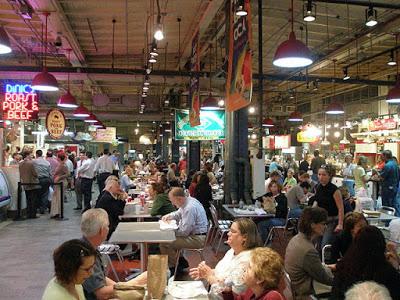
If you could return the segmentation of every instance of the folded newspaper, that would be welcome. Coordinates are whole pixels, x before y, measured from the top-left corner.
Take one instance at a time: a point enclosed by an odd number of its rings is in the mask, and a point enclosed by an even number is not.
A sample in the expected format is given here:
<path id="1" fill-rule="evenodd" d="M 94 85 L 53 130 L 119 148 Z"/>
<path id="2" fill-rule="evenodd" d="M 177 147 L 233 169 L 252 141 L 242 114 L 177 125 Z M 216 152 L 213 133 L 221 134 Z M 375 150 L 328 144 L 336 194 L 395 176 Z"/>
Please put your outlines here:
<path id="1" fill-rule="evenodd" d="M 160 228 L 160 230 L 174 230 L 178 229 L 178 224 L 177 226 L 176 220 L 169 220 L 168 222 L 162 221 L 164 220 L 159 220 Z"/>

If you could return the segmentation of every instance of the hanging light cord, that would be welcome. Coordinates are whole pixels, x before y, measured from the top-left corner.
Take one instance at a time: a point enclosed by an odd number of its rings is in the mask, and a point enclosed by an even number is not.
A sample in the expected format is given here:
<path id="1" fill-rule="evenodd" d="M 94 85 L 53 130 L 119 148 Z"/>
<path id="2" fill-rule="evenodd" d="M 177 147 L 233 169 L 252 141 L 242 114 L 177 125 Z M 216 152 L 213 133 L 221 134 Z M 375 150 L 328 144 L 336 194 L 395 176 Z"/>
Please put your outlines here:
<path id="1" fill-rule="evenodd" d="M 116 21 L 114 18 L 112 21 L 112 69 L 114 69 L 114 58 L 115 52 L 114 54 L 115 38 L 115 25 Z"/>
<path id="2" fill-rule="evenodd" d="M 295 1 L 291 0 L 291 29 L 293 33 L 294 31 L 294 2 Z"/>
<path id="3" fill-rule="evenodd" d="M 67 75 L 67 84 L 68 92 L 70 92 L 70 73 L 68 70 Z M 68 60 L 70 63 L 70 55 L 71 49 L 67 49 L 68 55 Z"/>
<path id="4" fill-rule="evenodd" d="M 47 59 L 46 61 L 47 53 L 47 37 L 48 21 L 48 15 L 50 14 L 46 13 L 45 14 L 45 19 L 46 17 L 45 24 L 45 41 L 44 43 L 45 49 L 44 53 L 45 51 L 44 62 L 44 67 L 48 66 L 47 65 Z"/>

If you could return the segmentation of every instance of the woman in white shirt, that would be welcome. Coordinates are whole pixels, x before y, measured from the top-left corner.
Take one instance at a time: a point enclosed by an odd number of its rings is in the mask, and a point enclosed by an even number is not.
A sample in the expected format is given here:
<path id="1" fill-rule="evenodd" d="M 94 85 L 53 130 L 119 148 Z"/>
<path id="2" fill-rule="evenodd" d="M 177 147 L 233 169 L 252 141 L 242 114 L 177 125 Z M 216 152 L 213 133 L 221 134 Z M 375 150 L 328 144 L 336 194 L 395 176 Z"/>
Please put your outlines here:
<path id="1" fill-rule="evenodd" d="M 219 261 L 214 270 L 212 269 L 202 261 L 197 267 L 190 270 L 190 276 L 195 279 L 206 279 L 211 285 L 211 293 L 221 298 L 221 293 L 232 290 L 233 293 L 238 294 L 244 292 L 247 288 L 243 282 L 243 276 L 250 262 L 250 250 L 260 245 L 261 243 L 256 224 L 251 219 L 245 218 L 241 218 L 235 220 L 232 224 L 228 233 L 228 238 L 227 243 L 231 248 L 225 255 L 221 261 Z"/>
<path id="2" fill-rule="evenodd" d="M 81 240 L 76 239 L 65 242 L 54 251 L 53 256 L 55 271 L 55 277 L 51 279 L 46 288 L 42 297 L 42 300 L 85 300 L 82 284 L 85 280 L 91 276 L 93 267 L 95 262 L 96 250 L 89 244 Z"/>
<path id="3" fill-rule="evenodd" d="M 353 159 L 353 157 L 349 152 L 345 157 L 345 162 L 343 166 L 342 172 L 343 180 L 343 185 L 347 186 L 348 189 L 351 196 L 355 196 L 354 187 L 354 183 L 353 171 L 356 167 L 356 165 L 352 163 Z"/>

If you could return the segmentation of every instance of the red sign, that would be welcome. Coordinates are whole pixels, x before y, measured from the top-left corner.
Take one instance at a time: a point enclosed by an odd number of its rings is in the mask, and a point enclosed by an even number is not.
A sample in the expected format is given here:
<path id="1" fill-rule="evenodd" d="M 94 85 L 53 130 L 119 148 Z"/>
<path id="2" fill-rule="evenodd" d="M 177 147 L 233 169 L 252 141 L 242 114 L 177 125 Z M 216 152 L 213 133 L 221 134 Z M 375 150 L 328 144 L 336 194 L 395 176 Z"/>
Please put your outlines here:
<path id="1" fill-rule="evenodd" d="M 22 85 L 16 84 L 17 85 L 6 84 L 6 91 L 4 95 L 4 99 L 2 103 L 3 117 L 4 120 L 31 120 L 37 118 L 37 114 L 39 110 L 38 103 L 38 96 L 35 92 L 30 86 L 26 85 Z"/>
<path id="2" fill-rule="evenodd" d="M 385 130 L 396 129 L 397 127 L 397 123 L 393 118 L 389 118 L 387 119 L 379 119 L 373 120 L 369 122 L 369 130 L 372 131 Z"/>

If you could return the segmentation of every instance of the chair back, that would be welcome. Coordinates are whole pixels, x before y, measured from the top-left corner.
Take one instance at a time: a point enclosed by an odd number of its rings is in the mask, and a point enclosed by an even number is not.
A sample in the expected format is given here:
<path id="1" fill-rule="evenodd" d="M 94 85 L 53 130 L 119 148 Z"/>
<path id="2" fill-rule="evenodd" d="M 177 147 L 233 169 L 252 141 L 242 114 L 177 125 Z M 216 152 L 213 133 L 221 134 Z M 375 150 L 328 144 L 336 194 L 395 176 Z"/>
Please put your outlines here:
<path id="1" fill-rule="evenodd" d="M 395 209 L 395 208 L 387 206 L 383 206 L 378 210 L 381 212 L 391 215 L 395 215 L 396 210 Z"/>
<path id="2" fill-rule="evenodd" d="M 286 219 L 285 226 L 285 228 L 287 228 L 289 224 L 289 221 L 290 217 L 289 219 L 290 213 L 290 207 L 288 207 Z"/>
<path id="3" fill-rule="evenodd" d="M 218 219 L 217 210 L 213 204 L 210 204 L 210 210 L 212 218 L 213 223 L 215 224 L 213 224 L 217 229 L 218 225 Z"/>
<path id="4" fill-rule="evenodd" d="M 329 244 L 325 245 L 322 249 L 322 263 L 326 263 L 327 258 L 331 257 L 331 255 L 332 245 Z"/>
<path id="5" fill-rule="evenodd" d="M 285 269 L 284 274 L 284 276 L 283 280 L 285 285 L 283 290 L 282 293 L 286 300 L 293 300 L 295 299 L 294 292 L 292 287 L 292 283 L 289 275 Z"/>

